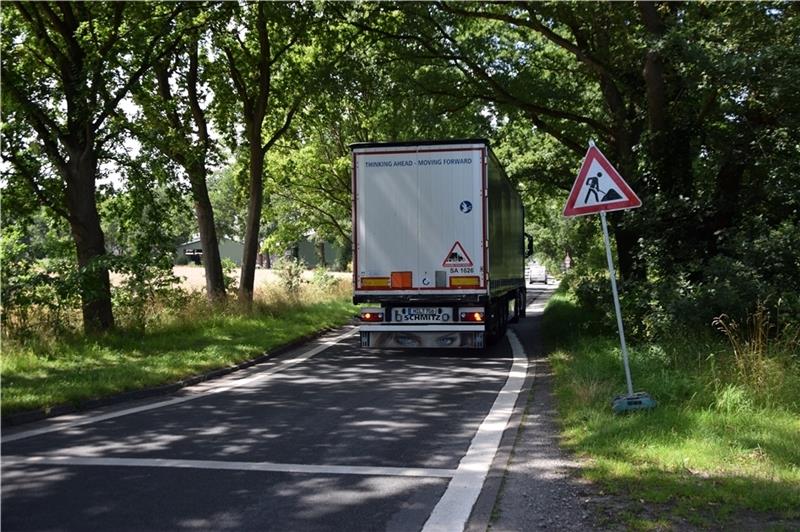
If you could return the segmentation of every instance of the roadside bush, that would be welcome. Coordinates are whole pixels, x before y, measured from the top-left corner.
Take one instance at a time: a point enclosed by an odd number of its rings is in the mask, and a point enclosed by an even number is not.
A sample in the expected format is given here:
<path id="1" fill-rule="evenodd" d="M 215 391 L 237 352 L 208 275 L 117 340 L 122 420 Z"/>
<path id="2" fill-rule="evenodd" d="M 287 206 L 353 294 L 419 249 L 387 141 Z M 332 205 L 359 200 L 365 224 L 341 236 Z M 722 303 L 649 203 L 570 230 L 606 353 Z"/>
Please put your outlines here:
<path id="1" fill-rule="evenodd" d="M 730 351 L 728 355 L 717 360 L 719 366 L 714 368 L 714 383 L 718 396 L 720 388 L 724 394 L 731 394 L 730 388 L 743 388 L 760 404 L 768 406 L 800 401 L 800 323 L 794 322 L 782 323 L 777 320 L 778 310 L 770 312 L 763 302 L 759 302 L 755 311 L 747 318 L 746 322 L 740 323 L 724 315 L 715 318 L 714 325 L 725 337 L 730 345 Z"/>
<path id="2" fill-rule="evenodd" d="M 114 266 L 115 271 L 123 275 L 123 281 L 112 289 L 113 299 L 118 326 L 144 333 L 148 326 L 159 321 L 165 311 L 176 310 L 168 307 L 179 300 L 180 291 L 177 287 L 178 279 L 174 276 L 171 264 L 149 265 L 136 260 L 127 260 L 123 258 L 117 257 Z"/>
<path id="3" fill-rule="evenodd" d="M 231 259 L 226 257 L 221 259 L 221 264 L 223 272 L 223 280 L 226 293 L 230 293 L 238 289 L 238 279 L 234 272 L 237 268 L 236 263 Z"/>
<path id="4" fill-rule="evenodd" d="M 302 259 L 291 257 L 281 257 L 276 263 L 275 268 L 281 285 L 291 294 L 296 294 L 302 282 L 302 275 L 306 269 L 306 265 Z"/>
<path id="5" fill-rule="evenodd" d="M 5 227 L 0 238 L 0 274 L 2 278 L 0 285 L 0 297 L 2 301 L 2 315 L 3 335 L 24 337 L 44 331 L 58 334 L 77 331 L 80 327 L 80 299 L 81 277 L 74 260 L 67 256 L 55 256 L 44 259 L 35 259 L 21 227 Z"/>
<path id="6" fill-rule="evenodd" d="M 311 282 L 315 286 L 321 289 L 326 290 L 331 288 L 337 283 L 337 279 L 327 271 L 329 270 L 320 264 L 314 270 Z"/>

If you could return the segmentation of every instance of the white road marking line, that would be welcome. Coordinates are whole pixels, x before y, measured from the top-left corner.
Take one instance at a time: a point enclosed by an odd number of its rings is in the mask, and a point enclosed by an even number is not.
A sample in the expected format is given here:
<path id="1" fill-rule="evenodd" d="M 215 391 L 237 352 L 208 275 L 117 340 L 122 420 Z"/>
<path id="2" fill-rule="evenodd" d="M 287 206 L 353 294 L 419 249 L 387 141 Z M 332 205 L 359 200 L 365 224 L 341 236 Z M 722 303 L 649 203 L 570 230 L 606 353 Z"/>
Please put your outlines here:
<path id="1" fill-rule="evenodd" d="M 319 342 L 318 346 L 293 358 L 279 361 L 278 365 L 253 376 L 239 379 L 229 384 L 222 384 L 208 381 L 184 389 L 197 392 L 191 395 L 179 397 L 167 400 L 99 415 L 87 415 L 69 416 L 71 421 L 61 421 L 49 426 L 17 433 L 2 437 L 1 442 L 6 443 L 29 438 L 48 433 L 61 431 L 75 427 L 174 405 L 205 397 L 211 394 L 221 393 L 242 386 L 270 378 L 277 373 L 307 360 L 343 340 L 355 334 L 359 329 L 355 326 L 352 330 L 333 338 Z"/>
<path id="2" fill-rule="evenodd" d="M 284 463 L 201 460 L 121 458 L 104 458 L 61 456 L 41 456 L 3 456 L 3 466 L 28 465 L 102 466 L 123 467 L 147 467 L 224 470 L 318 474 L 376 476 L 446 478 L 451 478 L 457 471 L 452 469 L 401 467 L 356 466 L 288 464 Z"/>
<path id="3" fill-rule="evenodd" d="M 508 337 L 514 357 L 505 385 L 499 393 L 490 411 L 478 429 L 466 454 L 462 459 L 446 490 L 423 527 L 422 532 L 450 532 L 463 530 L 480 493 L 494 458 L 527 374 L 529 361 L 516 334 L 508 330 Z M 536 308 L 536 304 L 528 306 Z"/>

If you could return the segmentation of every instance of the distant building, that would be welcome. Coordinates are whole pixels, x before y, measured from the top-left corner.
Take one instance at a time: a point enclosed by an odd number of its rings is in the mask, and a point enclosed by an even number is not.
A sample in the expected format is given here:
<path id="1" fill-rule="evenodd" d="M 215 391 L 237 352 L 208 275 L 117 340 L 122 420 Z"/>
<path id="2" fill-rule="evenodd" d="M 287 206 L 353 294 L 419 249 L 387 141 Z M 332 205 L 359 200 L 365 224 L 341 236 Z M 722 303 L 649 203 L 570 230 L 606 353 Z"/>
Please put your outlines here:
<path id="1" fill-rule="evenodd" d="M 238 242 L 227 238 L 221 238 L 219 242 L 219 250 L 221 259 L 229 259 L 234 262 L 237 266 L 241 265 L 244 247 L 243 243 Z M 199 239 L 196 239 L 178 246 L 176 250 L 176 257 L 186 256 L 191 264 L 196 264 L 198 265 L 202 263 L 203 250 L 202 243 Z"/>
<path id="2" fill-rule="evenodd" d="M 314 243 L 307 239 L 298 242 L 296 248 L 297 257 L 301 259 L 311 268 L 317 267 L 320 263 L 321 254 L 324 255 L 324 264 L 328 269 L 332 268 L 341 261 L 343 250 L 341 246 L 327 242 L 323 244 Z"/>
<path id="3" fill-rule="evenodd" d="M 320 253 L 324 252 L 324 260 L 326 267 L 331 268 L 342 259 L 343 249 L 338 245 L 325 242 L 320 250 L 320 244 L 316 244 L 307 239 L 298 242 L 294 248 L 290 249 L 289 254 L 302 259 L 309 268 L 314 268 L 320 264 Z M 190 264 L 202 264 L 203 251 L 202 243 L 198 238 L 177 246 L 176 251 L 176 263 L 182 263 L 181 257 L 185 256 Z M 229 259 L 235 263 L 237 267 L 241 266 L 244 248 L 243 243 L 226 238 L 222 238 L 219 242 L 219 250 L 221 259 Z M 257 266 L 264 267 L 273 262 L 279 255 L 271 254 L 271 260 L 268 264 L 266 254 L 257 254 Z"/>

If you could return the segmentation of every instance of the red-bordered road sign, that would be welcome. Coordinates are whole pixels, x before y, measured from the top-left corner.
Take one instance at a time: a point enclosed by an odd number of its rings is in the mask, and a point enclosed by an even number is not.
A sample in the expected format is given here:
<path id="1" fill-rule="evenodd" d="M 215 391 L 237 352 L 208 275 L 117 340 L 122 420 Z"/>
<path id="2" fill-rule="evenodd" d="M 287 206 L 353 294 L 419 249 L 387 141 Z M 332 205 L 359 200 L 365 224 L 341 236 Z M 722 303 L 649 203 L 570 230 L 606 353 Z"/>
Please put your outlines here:
<path id="1" fill-rule="evenodd" d="M 589 148 L 584 159 L 576 180 L 572 188 L 562 215 L 568 217 L 597 213 L 603 211 L 614 211 L 641 207 L 641 201 L 617 171 L 593 143 Z"/>

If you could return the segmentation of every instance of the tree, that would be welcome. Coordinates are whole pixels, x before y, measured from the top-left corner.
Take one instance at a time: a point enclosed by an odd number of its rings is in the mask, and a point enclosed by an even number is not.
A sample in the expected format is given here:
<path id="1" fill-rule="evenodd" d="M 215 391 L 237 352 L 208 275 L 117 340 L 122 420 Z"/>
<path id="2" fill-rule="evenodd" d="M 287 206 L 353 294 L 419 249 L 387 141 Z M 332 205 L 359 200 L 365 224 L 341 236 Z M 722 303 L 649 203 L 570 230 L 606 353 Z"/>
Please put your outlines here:
<path id="1" fill-rule="evenodd" d="M 201 65 L 200 51 L 203 40 L 201 30 L 193 30 L 174 52 L 155 64 L 151 75 L 145 76 L 135 92 L 135 99 L 143 111 L 143 120 L 129 126 L 142 141 L 150 143 L 182 167 L 189 180 L 203 253 L 207 295 L 212 300 L 225 296 L 225 285 L 219 249 L 219 242 L 213 209 L 207 185 L 209 159 L 214 155 L 213 142 L 209 134 L 207 111 L 208 96 L 205 90 L 205 70 Z"/>
<path id="2" fill-rule="evenodd" d="M 355 142 L 489 136 L 493 131 L 490 114 L 484 112 L 483 104 L 445 95 L 429 94 L 419 88 L 422 82 L 433 82 L 438 72 L 423 68 L 414 61 L 385 61 L 392 53 L 382 41 L 376 41 L 360 29 L 347 22 L 354 7 L 346 4 L 332 4 L 325 30 L 333 35 L 325 37 L 327 55 L 345 58 L 336 63 L 335 75 L 326 80 L 325 88 L 304 104 L 287 133 L 268 156 L 269 179 L 266 184 L 271 203 L 265 214 L 278 224 L 269 240 L 278 245 L 287 246 L 312 233 L 317 241 L 337 241 L 349 253 L 351 245 L 351 158 L 349 144 Z"/>
<path id="3" fill-rule="evenodd" d="M 114 326 L 104 235 L 97 208 L 96 189 L 100 163 L 106 155 L 105 148 L 116 132 L 107 127 L 118 106 L 155 60 L 163 56 L 174 43 L 169 38 L 177 17 L 185 8 L 180 4 L 70 3 L 19 3 L 12 9 L 3 9 L 3 48 L 7 59 L 2 62 L 2 83 L 4 118 L 9 124 L 4 136 L 6 155 L 14 168 L 7 180 L 25 183 L 40 202 L 52 212 L 69 222 L 82 279 L 81 293 L 84 329 L 89 332 L 106 330 Z M 133 49 L 143 49 L 143 54 L 130 54 Z"/>
<path id="4" fill-rule="evenodd" d="M 366 4 L 352 23 L 391 45 L 391 58 L 436 68 L 447 83 L 424 83 L 423 92 L 486 102 L 495 107 L 501 120 L 526 119 L 531 124 L 530 135 L 546 134 L 564 147 L 531 158 L 530 177 L 549 181 L 557 170 L 561 188 L 568 188 L 588 139 L 595 138 L 638 192 L 648 208 L 609 217 L 615 233 L 621 273 L 625 278 L 643 280 L 649 277 L 687 272 L 694 280 L 702 281 L 706 262 L 719 251 L 722 237 L 744 221 L 741 214 L 762 204 L 777 161 L 783 175 L 798 175 L 787 149 L 796 139 L 797 128 L 787 129 L 788 124 L 796 122 L 796 106 L 787 95 L 797 67 L 796 21 L 791 4 L 720 4 L 712 5 L 670 3 L 606 4 L 480 3 L 438 2 L 433 4 Z M 556 154 L 561 161 L 572 160 L 575 164 L 553 163 Z"/>
<path id="5" fill-rule="evenodd" d="M 242 135 L 248 155 L 248 206 L 239 295 L 239 300 L 248 305 L 252 302 L 262 209 L 264 201 L 264 163 L 267 152 L 288 129 L 302 102 L 305 89 L 302 84 L 311 81 L 303 76 L 303 67 L 306 60 L 304 46 L 314 14 L 314 7 L 308 4 L 259 2 L 252 4 L 227 4 L 223 6 L 228 16 L 214 27 L 214 44 L 220 53 L 217 59 L 214 86 L 218 119 L 232 147 L 237 148 Z M 237 131 L 241 123 L 244 131 Z"/>

